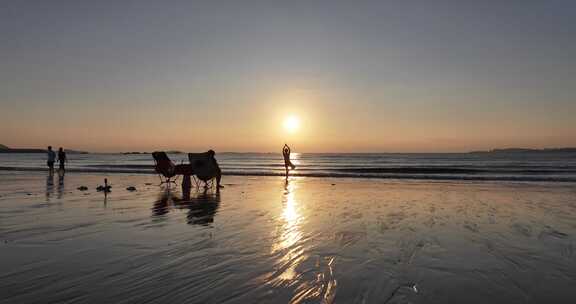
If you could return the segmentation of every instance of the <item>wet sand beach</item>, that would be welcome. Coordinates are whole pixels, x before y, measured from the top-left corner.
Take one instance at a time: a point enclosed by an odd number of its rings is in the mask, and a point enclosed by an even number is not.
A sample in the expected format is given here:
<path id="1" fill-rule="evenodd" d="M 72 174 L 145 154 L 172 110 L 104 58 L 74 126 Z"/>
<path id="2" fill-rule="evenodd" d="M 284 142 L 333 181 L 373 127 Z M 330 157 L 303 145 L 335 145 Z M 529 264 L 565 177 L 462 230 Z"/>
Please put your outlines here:
<path id="1" fill-rule="evenodd" d="M 293 177 L 286 185 L 282 177 L 225 176 L 221 192 L 194 190 L 188 196 L 179 186 L 159 187 L 156 176 L 132 174 L 67 174 L 62 182 L 39 172 L 0 172 L 0 303 L 488 303 L 575 303 L 576 296 L 576 185 L 572 183 L 529 183 L 385 180 L 367 179 Z M 107 177 L 114 188 L 108 196 L 94 189 Z M 88 191 L 76 190 L 81 185 L 88 186 Z M 126 191 L 127 186 L 137 187 L 135 192 Z"/>

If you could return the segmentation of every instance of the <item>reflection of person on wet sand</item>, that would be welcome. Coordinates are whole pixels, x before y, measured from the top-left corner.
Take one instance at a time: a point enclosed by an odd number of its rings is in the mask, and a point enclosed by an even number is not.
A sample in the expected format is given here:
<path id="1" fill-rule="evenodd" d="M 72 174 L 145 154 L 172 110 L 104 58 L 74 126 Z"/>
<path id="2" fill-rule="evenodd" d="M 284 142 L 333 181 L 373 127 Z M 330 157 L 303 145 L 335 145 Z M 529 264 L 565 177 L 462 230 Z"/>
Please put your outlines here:
<path id="1" fill-rule="evenodd" d="M 170 188 L 166 188 L 166 190 L 160 193 L 160 195 L 158 199 L 154 204 L 153 208 L 152 209 L 153 217 L 159 217 L 164 215 L 168 213 L 168 209 L 169 203 L 172 199 L 172 196 Z"/>
<path id="2" fill-rule="evenodd" d="M 58 189 L 57 187 L 58 193 L 58 199 L 61 199 L 64 194 L 64 174 L 59 174 L 58 177 Z"/>
<path id="3" fill-rule="evenodd" d="M 187 222 L 192 225 L 202 225 L 204 226 L 214 222 L 214 217 L 216 214 L 220 205 L 220 191 L 210 192 L 206 189 L 203 192 L 193 196 L 190 195 L 191 188 L 191 184 L 183 181 L 182 186 L 182 198 L 180 198 L 176 195 L 168 188 L 161 192 L 159 197 L 152 208 L 152 217 L 156 217 L 161 218 L 170 212 L 170 208 L 188 209 Z"/>
<path id="4" fill-rule="evenodd" d="M 289 146 L 286 144 L 285 144 L 282 150 L 285 164 L 286 175 L 286 179 L 288 178 L 289 170 L 290 167 L 292 171 L 293 170 L 294 170 L 296 166 L 292 163 L 290 159 L 290 155 L 291 151 Z"/>
<path id="5" fill-rule="evenodd" d="M 63 186 L 64 184 L 64 172 L 63 170 L 59 170 L 58 174 L 59 180 L 59 186 Z"/>
<path id="6" fill-rule="evenodd" d="M 187 223 L 193 225 L 207 225 L 214 222 L 214 218 L 217 211 L 219 207 L 220 201 L 220 192 L 212 193 L 205 191 L 196 196 L 191 198 L 185 203 L 189 210 L 187 217 Z"/>
<path id="7" fill-rule="evenodd" d="M 58 173 L 58 189 L 57 187 L 58 195 L 58 199 L 62 198 L 64 187 L 64 172 L 61 170 L 59 170 Z"/>
<path id="8" fill-rule="evenodd" d="M 220 194 L 218 190 L 215 194 L 206 190 L 194 196 L 190 195 L 191 185 L 184 183 L 182 185 L 182 198 L 180 198 L 168 189 L 167 189 L 161 193 L 159 199 L 154 204 L 152 209 L 153 217 L 162 217 L 168 213 L 171 206 L 180 209 L 188 208 L 187 223 L 197 225 L 207 225 L 214 222 L 214 217 L 219 207 L 220 199 Z"/>
<path id="9" fill-rule="evenodd" d="M 196 197 L 191 197 L 190 193 L 191 189 L 191 183 L 183 181 L 182 186 L 182 200 L 174 199 L 175 204 L 179 206 L 186 206 L 189 210 L 187 217 L 189 224 L 207 225 L 208 224 L 214 222 L 214 215 L 216 214 L 220 201 L 220 192 L 218 187 L 215 193 L 209 193 L 206 187 L 203 192 L 198 194 Z"/>
<path id="10" fill-rule="evenodd" d="M 54 185 L 54 175 L 49 173 L 47 176 L 46 183 L 46 198 L 47 200 L 51 197 L 50 196 L 54 189 L 53 187 Z"/>

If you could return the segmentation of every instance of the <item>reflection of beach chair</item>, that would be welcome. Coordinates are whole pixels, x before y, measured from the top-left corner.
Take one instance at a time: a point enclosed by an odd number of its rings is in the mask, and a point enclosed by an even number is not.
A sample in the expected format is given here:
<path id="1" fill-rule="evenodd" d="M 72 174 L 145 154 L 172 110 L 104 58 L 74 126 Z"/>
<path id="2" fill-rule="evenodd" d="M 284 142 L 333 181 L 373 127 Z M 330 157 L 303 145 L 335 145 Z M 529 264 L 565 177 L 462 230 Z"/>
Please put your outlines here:
<path id="1" fill-rule="evenodd" d="M 220 187 L 221 171 L 217 162 L 215 158 L 215 153 L 212 149 L 208 151 L 203 153 L 189 153 L 188 156 L 190 162 L 190 166 L 192 170 L 196 176 L 199 180 L 203 181 L 206 188 L 213 186 L 213 180 L 216 179 L 217 187 Z M 200 186 L 196 182 L 197 187 Z"/>
<path id="2" fill-rule="evenodd" d="M 161 181 L 161 184 L 166 183 L 175 183 L 175 180 L 170 180 L 176 176 L 176 166 L 170 159 L 165 152 L 161 151 L 157 151 L 152 153 L 155 163 L 155 171 L 158 175 Z"/>

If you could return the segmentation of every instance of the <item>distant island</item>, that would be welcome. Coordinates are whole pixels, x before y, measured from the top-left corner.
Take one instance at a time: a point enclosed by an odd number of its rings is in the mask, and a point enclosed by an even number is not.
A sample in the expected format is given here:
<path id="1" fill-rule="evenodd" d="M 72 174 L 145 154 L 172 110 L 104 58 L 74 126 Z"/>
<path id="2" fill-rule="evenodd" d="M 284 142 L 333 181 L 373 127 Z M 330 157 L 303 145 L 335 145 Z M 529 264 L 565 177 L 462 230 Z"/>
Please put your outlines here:
<path id="1" fill-rule="evenodd" d="M 510 153 L 576 153 L 576 148 L 570 147 L 564 148 L 550 148 L 540 149 L 518 148 L 513 148 L 495 149 L 484 151 L 475 151 L 469 152 L 474 154 L 485 153 L 495 154 Z"/>
<path id="2" fill-rule="evenodd" d="M 0 144 L 0 153 L 46 153 L 46 149 L 25 148 L 11 148 L 5 145 Z M 88 152 L 82 151 L 71 150 L 65 149 L 66 153 L 73 154 L 88 154 Z"/>

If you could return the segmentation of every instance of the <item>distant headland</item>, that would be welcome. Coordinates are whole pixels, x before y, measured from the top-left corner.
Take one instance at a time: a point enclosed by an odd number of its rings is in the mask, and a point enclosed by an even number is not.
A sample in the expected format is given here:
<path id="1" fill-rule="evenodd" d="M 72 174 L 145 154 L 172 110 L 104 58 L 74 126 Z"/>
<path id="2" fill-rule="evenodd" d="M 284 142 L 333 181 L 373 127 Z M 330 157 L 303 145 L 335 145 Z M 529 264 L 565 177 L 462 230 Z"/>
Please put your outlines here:
<path id="1" fill-rule="evenodd" d="M 565 147 L 563 148 L 547 148 L 541 149 L 519 148 L 513 148 L 495 149 L 484 151 L 475 151 L 469 152 L 474 154 L 481 153 L 499 154 L 508 153 L 576 153 L 576 147 Z"/>
<path id="2" fill-rule="evenodd" d="M 0 144 L 0 153 L 46 153 L 46 149 L 25 148 L 11 148 L 5 145 Z M 71 150 L 65 149 L 66 152 L 70 154 L 88 154 L 88 152 L 82 151 Z"/>

